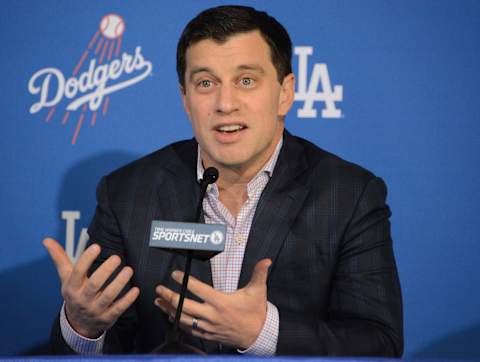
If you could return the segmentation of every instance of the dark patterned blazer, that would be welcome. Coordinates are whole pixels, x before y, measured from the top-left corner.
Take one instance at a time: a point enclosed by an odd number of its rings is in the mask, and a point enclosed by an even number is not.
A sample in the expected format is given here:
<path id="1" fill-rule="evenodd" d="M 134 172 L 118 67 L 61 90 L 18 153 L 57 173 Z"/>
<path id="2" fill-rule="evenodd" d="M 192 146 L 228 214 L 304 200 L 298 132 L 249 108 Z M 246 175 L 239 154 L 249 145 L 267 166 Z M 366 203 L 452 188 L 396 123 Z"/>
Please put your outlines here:
<path id="1" fill-rule="evenodd" d="M 274 172 L 259 201 L 250 231 L 239 282 L 239 289 L 247 284 L 255 264 L 264 257 L 273 260 L 268 279 L 268 300 L 278 308 L 280 320 L 277 354 L 401 356 L 403 349 L 403 332 L 401 292 L 392 247 L 389 222 L 390 210 L 385 203 L 386 188 L 382 180 L 363 168 L 343 160 L 302 139 L 285 132 L 283 145 Z M 199 194 L 199 185 L 196 179 L 197 144 L 193 139 L 173 144 L 121 168 L 102 179 L 97 190 L 97 209 L 89 230 L 90 239 L 103 247 L 96 266 L 113 254 L 121 256 L 123 263 L 132 266 L 135 272 L 132 283 L 140 288 L 141 294 L 135 303 L 107 333 L 104 353 L 147 353 L 163 342 L 170 325 L 167 316 L 153 304 L 156 285 L 163 284 L 178 291 L 179 287 L 170 277 L 171 270 L 183 269 L 184 257 L 148 246 L 151 220 L 189 221 L 193 219 Z M 227 353 L 235 351 L 185 334 L 185 341 L 211 353 Z M 212 286 L 210 262 L 193 260 L 192 275 Z M 74 353 L 63 341 L 57 319 L 52 330 L 52 347 L 54 353 Z"/>

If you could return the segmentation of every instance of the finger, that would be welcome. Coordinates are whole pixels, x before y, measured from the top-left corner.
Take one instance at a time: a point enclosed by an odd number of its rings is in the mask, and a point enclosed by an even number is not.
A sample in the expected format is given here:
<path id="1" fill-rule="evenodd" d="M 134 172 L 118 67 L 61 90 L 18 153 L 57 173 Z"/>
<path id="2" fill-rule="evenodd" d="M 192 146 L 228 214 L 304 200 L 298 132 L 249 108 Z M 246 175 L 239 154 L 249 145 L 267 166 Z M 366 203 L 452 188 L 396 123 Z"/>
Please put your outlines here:
<path id="1" fill-rule="evenodd" d="M 91 297 L 95 296 L 115 270 L 117 269 L 121 262 L 120 257 L 116 255 L 112 255 L 103 263 L 98 267 L 88 280 L 87 285 L 85 292 L 87 297 Z"/>
<path id="2" fill-rule="evenodd" d="M 168 316 L 168 320 L 172 323 L 174 322 L 176 314 L 176 310 L 172 305 L 160 298 L 156 298 L 154 302 L 154 304 L 158 307 Z"/>
<path id="3" fill-rule="evenodd" d="M 248 284 L 249 287 L 262 287 L 262 288 L 266 285 L 268 276 L 268 270 L 272 262 L 270 259 L 263 259 L 257 263 L 253 271 L 252 276 L 249 283 Z"/>
<path id="4" fill-rule="evenodd" d="M 155 290 L 160 299 L 167 303 L 174 308 L 176 308 L 178 304 L 179 297 L 178 293 L 173 292 L 173 291 L 166 287 L 161 285 L 158 285 Z"/>
<path id="5" fill-rule="evenodd" d="M 67 280 L 72 270 L 73 265 L 62 246 L 55 240 L 51 238 L 47 238 L 43 240 L 43 243 L 55 265 L 62 284 Z"/>
<path id="6" fill-rule="evenodd" d="M 157 298 L 154 300 L 154 304 L 158 307 L 171 318 L 175 315 L 175 310 L 170 303 L 169 303 L 161 298 Z"/>
<path id="7" fill-rule="evenodd" d="M 190 331 L 199 331 L 205 333 L 205 332 L 210 333 L 214 333 L 216 332 L 214 326 L 207 320 L 197 317 L 195 317 L 196 321 L 197 321 L 196 326 L 196 328 L 193 328 L 193 324 L 194 318 L 193 316 L 186 313 L 182 313 L 180 320 L 181 325 L 185 330 Z"/>
<path id="8" fill-rule="evenodd" d="M 211 304 L 214 304 L 215 300 L 221 296 L 221 293 L 216 290 L 209 285 L 200 281 L 194 277 L 190 276 L 187 288 L 190 292 L 197 296 L 204 301 Z M 172 273 L 172 277 L 177 283 L 181 284 L 183 280 L 184 273 L 177 270 Z"/>
<path id="9" fill-rule="evenodd" d="M 85 280 L 89 269 L 94 261 L 99 255 L 101 250 L 99 244 L 93 244 L 87 248 L 80 257 L 74 266 L 70 278 L 70 282 L 73 288 L 80 288 Z"/>
<path id="10" fill-rule="evenodd" d="M 139 295 L 140 291 L 138 287 L 132 287 L 125 295 L 114 303 L 103 316 L 112 323 L 113 323 L 133 304 Z"/>
<path id="11" fill-rule="evenodd" d="M 99 296 L 96 301 L 97 306 L 101 309 L 106 309 L 112 304 L 119 294 L 127 284 L 133 275 L 133 269 L 130 267 L 124 267 L 111 283 L 103 290 Z"/>
<path id="12" fill-rule="evenodd" d="M 185 297 L 183 305 L 182 312 L 188 313 L 190 315 L 194 315 L 204 319 L 208 319 L 211 314 L 211 309 L 209 305 L 204 303 L 200 303 Z M 160 298 L 158 298 L 169 306 L 169 311 L 164 311 L 167 313 L 173 311 L 173 315 L 174 317 L 179 301 L 179 294 L 174 292 L 167 288 L 163 286 L 159 286 L 155 289 Z"/>

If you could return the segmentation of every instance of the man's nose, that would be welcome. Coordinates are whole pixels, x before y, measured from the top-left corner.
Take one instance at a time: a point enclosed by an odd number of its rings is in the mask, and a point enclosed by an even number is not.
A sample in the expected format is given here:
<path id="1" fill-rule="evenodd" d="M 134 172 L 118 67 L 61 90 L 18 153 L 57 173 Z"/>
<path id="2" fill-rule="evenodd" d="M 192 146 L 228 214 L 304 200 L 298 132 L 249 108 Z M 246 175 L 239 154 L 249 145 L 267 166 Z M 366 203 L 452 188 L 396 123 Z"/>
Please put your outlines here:
<path id="1" fill-rule="evenodd" d="M 237 110 L 238 110 L 238 101 L 235 86 L 223 83 L 219 88 L 217 94 L 216 112 L 222 113 L 229 114 Z"/>

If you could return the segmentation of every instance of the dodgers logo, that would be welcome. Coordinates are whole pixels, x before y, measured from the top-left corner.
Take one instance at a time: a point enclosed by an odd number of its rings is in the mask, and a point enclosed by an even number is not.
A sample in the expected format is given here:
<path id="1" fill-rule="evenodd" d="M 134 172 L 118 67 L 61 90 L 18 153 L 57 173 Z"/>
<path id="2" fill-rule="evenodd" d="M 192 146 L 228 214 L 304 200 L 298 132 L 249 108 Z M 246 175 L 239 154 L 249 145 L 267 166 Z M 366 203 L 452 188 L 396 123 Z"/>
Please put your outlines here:
<path id="1" fill-rule="evenodd" d="M 307 83 L 308 73 L 308 57 L 313 54 L 313 47 L 305 46 L 296 46 L 293 53 L 298 56 L 298 87 L 295 96 L 295 101 L 303 101 L 303 106 L 296 111 L 299 118 L 313 118 L 317 117 L 317 110 L 314 108 L 315 102 L 323 102 L 324 106 L 321 112 L 321 118 L 342 118 L 341 110 L 336 107 L 336 103 L 343 100 L 343 85 L 336 85 L 332 88 L 329 74 L 327 64 L 323 63 L 318 63 L 314 64 L 313 69 L 308 82 Z M 319 88 L 321 85 L 321 91 Z"/>
<path id="2" fill-rule="evenodd" d="M 50 122 L 59 112 L 62 125 L 66 125 L 72 119 L 76 124 L 71 143 L 75 144 L 85 121 L 89 121 L 91 127 L 95 126 L 98 114 L 106 116 L 110 103 L 110 95 L 118 91 L 131 86 L 145 79 L 152 71 L 152 63 L 144 58 L 141 47 L 137 46 L 132 54 L 122 50 L 122 41 L 125 30 L 125 23 L 122 17 L 116 14 L 108 14 L 101 19 L 99 28 L 89 42 L 86 49 L 78 61 L 70 76 L 66 76 L 61 70 L 51 67 L 41 69 L 34 73 L 28 82 L 28 89 L 31 94 L 37 96 L 37 101 L 32 104 L 29 111 L 33 115 L 43 110 L 48 110 L 45 121 Z M 68 102 L 63 110 L 59 105 L 64 99 Z"/>
<path id="3" fill-rule="evenodd" d="M 218 245 L 222 243 L 224 239 L 224 236 L 222 232 L 218 231 L 213 231 L 210 236 L 211 243 L 215 245 Z"/>

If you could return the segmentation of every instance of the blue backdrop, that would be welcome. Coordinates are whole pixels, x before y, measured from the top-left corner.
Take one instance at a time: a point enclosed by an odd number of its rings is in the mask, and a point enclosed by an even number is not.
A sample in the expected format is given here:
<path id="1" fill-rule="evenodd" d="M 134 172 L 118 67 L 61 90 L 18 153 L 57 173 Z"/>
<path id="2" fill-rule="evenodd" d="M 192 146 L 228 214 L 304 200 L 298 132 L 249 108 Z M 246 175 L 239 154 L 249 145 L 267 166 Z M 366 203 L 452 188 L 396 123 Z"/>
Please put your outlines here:
<path id="1" fill-rule="evenodd" d="M 296 48 L 293 65 L 298 79 L 297 100 L 287 119 L 287 129 L 349 160 L 365 166 L 387 181 L 389 192 L 395 249 L 404 296 L 406 352 L 407 357 L 480 357 L 480 272 L 480 250 L 478 233 L 480 193 L 478 189 L 480 154 L 479 84 L 480 80 L 480 2 L 476 1 L 309 1 L 237 1 L 269 11 L 288 28 Z M 0 246 L 0 355 L 40 352 L 48 337 L 50 325 L 61 303 L 57 275 L 40 241 L 48 234 L 67 244 L 73 258 L 79 241 L 95 207 L 94 191 L 100 176 L 127 162 L 176 140 L 192 137 L 191 127 L 182 109 L 175 72 L 175 51 L 177 39 L 186 22 L 202 9 L 225 2 L 177 1 L 9 1 L 0 3 L 0 84 L 1 140 L 0 219 L 2 235 Z"/>

